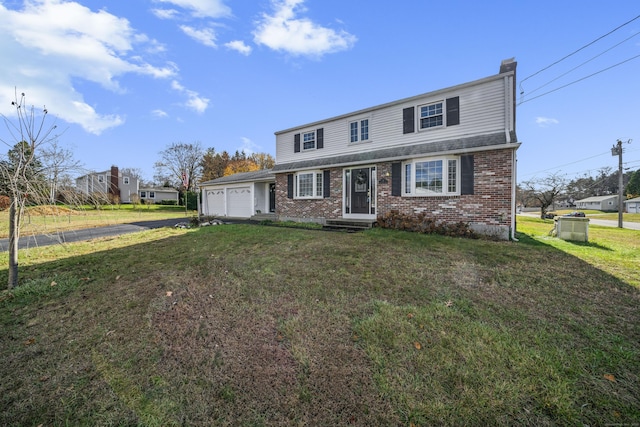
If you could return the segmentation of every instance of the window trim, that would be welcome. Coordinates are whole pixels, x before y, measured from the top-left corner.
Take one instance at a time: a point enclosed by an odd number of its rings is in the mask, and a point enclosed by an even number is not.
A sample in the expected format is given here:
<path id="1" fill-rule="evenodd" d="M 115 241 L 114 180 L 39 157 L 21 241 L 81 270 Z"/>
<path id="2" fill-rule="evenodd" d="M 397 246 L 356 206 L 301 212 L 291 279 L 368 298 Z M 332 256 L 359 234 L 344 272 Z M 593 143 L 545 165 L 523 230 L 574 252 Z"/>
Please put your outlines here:
<path id="1" fill-rule="evenodd" d="M 304 171 L 296 172 L 293 176 L 293 198 L 301 200 L 318 199 L 324 199 L 324 170 L 306 170 Z M 312 195 L 308 196 L 300 196 L 299 191 L 300 187 L 299 183 L 300 181 L 300 177 L 305 175 L 312 175 L 311 190 L 312 188 Z"/>
<path id="2" fill-rule="evenodd" d="M 130 178 L 128 177 L 123 177 L 123 184 L 125 185 L 129 185 L 130 183 Z"/>
<path id="3" fill-rule="evenodd" d="M 348 129 L 348 138 L 349 144 L 355 144 L 371 142 L 370 133 L 371 122 L 370 117 L 362 117 L 357 119 L 348 121 L 347 127 Z M 363 124 L 366 120 L 366 140 L 363 136 Z M 354 140 L 353 130 L 355 130 L 356 134 Z"/>
<path id="4" fill-rule="evenodd" d="M 417 111 L 418 131 L 425 131 L 442 128 L 447 126 L 446 121 L 446 103 L 445 99 L 435 101 L 418 105 L 417 107 Z M 426 117 L 422 117 L 422 108 L 439 105 L 440 103 L 440 112 Z M 433 126 L 423 127 L 422 122 L 423 119 L 433 118 L 434 117 L 441 117 L 441 123 Z"/>
<path id="5" fill-rule="evenodd" d="M 460 156 L 439 156 L 437 157 L 416 158 L 402 163 L 402 189 L 401 195 L 404 197 L 441 197 L 460 196 L 462 185 L 461 162 Z M 416 164 L 427 162 L 435 162 L 438 161 L 442 162 L 442 192 L 417 193 L 415 185 L 416 181 Z M 455 161 L 455 182 L 456 192 L 449 191 L 450 182 L 449 175 L 450 161 Z M 410 180 L 407 180 L 407 173 L 410 174 Z"/>
<path id="6" fill-rule="evenodd" d="M 301 145 L 302 151 L 308 151 L 317 149 L 317 130 L 315 129 L 313 130 L 301 132 Z M 306 141 L 304 136 L 312 134 L 313 134 L 313 146 L 311 147 L 306 147 L 306 144 L 312 140 Z"/>

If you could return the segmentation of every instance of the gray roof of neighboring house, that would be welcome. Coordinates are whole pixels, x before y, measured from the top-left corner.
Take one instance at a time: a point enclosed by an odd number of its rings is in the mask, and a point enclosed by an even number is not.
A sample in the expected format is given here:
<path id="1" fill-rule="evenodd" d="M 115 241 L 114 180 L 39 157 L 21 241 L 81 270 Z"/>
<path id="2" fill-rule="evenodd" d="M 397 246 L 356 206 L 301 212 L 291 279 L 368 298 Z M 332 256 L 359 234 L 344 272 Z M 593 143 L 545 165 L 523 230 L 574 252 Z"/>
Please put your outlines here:
<path id="1" fill-rule="evenodd" d="M 501 146 L 514 146 L 519 147 L 520 143 L 507 144 L 505 132 L 436 142 L 394 147 L 372 151 L 368 151 L 331 157 L 306 160 L 277 165 L 273 168 L 273 172 L 282 172 L 313 168 L 318 168 L 354 164 L 360 164 L 374 161 L 406 159 L 422 155 L 449 152 L 477 151 L 477 149 Z M 516 134 L 511 132 L 511 141 L 517 141 Z"/>
<path id="2" fill-rule="evenodd" d="M 600 196 L 596 196 L 585 198 L 586 199 L 577 200 L 573 203 L 584 202 L 599 202 L 612 198 L 617 198 L 618 196 L 619 195 L 611 194 L 613 195 Z"/>
<path id="3" fill-rule="evenodd" d="M 199 184 L 200 186 L 207 185 L 211 185 L 233 183 L 247 182 L 262 181 L 275 181 L 275 176 L 271 169 L 265 169 L 261 170 L 248 172 L 237 173 L 232 175 L 226 176 L 212 180 L 206 181 Z"/>
<path id="4" fill-rule="evenodd" d="M 631 202 L 640 202 L 640 197 L 636 197 L 636 198 L 629 199 L 624 201 L 624 203 Z"/>

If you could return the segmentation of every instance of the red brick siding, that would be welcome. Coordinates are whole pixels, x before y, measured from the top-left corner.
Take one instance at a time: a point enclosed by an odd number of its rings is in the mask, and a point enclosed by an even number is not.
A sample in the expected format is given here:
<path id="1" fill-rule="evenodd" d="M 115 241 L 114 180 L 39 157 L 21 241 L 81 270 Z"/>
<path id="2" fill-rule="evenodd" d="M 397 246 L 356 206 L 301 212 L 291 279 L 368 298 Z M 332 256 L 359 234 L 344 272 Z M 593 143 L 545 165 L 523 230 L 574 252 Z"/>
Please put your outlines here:
<path id="1" fill-rule="evenodd" d="M 378 182 L 377 189 L 377 205 L 378 215 L 383 215 L 393 210 L 408 214 L 425 212 L 431 217 L 447 222 L 464 222 L 490 226 L 510 226 L 511 222 L 512 175 L 513 167 L 513 150 L 500 150 L 474 153 L 474 195 L 446 197 L 399 197 L 391 195 L 391 162 L 380 163 L 376 165 Z M 287 198 L 287 174 L 277 174 L 276 179 L 276 213 L 280 217 L 307 219 L 322 218 L 333 219 L 342 217 L 342 200 L 343 168 L 334 168 L 330 170 L 331 182 L 331 197 L 315 200 L 299 200 Z M 379 183 L 384 176 L 387 183 Z"/>

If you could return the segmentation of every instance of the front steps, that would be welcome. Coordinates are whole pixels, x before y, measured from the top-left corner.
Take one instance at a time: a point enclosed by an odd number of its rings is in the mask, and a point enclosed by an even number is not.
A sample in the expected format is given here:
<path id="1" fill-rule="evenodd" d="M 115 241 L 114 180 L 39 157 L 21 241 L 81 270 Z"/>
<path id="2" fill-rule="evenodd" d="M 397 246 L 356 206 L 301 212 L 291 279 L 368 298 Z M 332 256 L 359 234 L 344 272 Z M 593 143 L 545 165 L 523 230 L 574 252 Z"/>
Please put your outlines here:
<path id="1" fill-rule="evenodd" d="M 357 231 L 370 229 L 375 225 L 376 220 L 357 219 L 326 219 L 323 228 L 328 229 L 340 229 L 350 231 Z"/>

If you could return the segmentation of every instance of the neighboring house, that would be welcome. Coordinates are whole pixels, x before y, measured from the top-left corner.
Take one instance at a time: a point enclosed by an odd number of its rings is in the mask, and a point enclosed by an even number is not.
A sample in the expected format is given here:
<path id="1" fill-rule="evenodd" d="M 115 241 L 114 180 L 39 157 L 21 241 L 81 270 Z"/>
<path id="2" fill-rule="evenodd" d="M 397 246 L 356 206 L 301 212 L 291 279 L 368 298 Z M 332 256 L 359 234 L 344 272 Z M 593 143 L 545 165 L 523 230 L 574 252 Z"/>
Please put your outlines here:
<path id="1" fill-rule="evenodd" d="M 276 209 L 275 202 L 275 176 L 271 170 L 261 170 L 257 171 L 240 173 L 204 182 L 199 184 L 202 192 L 200 211 L 204 216 L 221 216 L 239 218 L 249 218 L 257 214 L 273 213 Z"/>
<path id="2" fill-rule="evenodd" d="M 618 195 L 608 195 L 606 196 L 596 196 L 583 199 L 575 201 L 575 204 L 578 209 L 584 210 L 589 209 L 593 210 L 612 211 L 618 211 Z"/>
<path id="3" fill-rule="evenodd" d="M 173 188 L 167 187 L 144 187 L 139 189 L 139 194 L 140 200 L 144 202 L 148 201 L 152 203 L 161 203 L 164 201 L 174 201 L 179 205 L 179 192 Z"/>
<path id="4" fill-rule="evenodd" d="M 515 228 L 516 151 L 520 145 L 515 132 L 516 62 L 512 59 L 501 62 L 499 74 L 478 80 L 276 132 L 276 166 L 264 175 L 238 174 L 200 184 L 202 188 L 202 214 L 247 217 L 258 211 L 274 210 L 278 219 L 321 223 L 358 220 L 373 222 L 380 216 L 394 211 L 410 215 L 422 213 L 445 223 L 466 222 L 476 231 L 506 239 L 513 236 Z"/>
<path id="5" fill-rule="evenodd" d="M 628 213 L 640 213 L 640 197 L 635 197 L 637 198 L 630 199 L 623 202 L 625 206 L 625 211 Z"/>
<path id="6" fill-rule="evenodd" d="M 97 195 L 113 200 L 113 198 L 118 197 L 121 203 L 130 203 L 132 200 L 132 196 L 138 194 L 139 183 L 137 178 L 121 174 L 117 166 L 112 166 L 110 170 L 101 172 L 93 172 L 83 176 L 76 178 L 76 186 L 79 191 L 87 195 Z"/>

